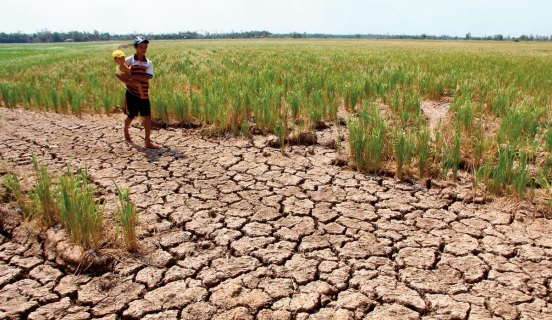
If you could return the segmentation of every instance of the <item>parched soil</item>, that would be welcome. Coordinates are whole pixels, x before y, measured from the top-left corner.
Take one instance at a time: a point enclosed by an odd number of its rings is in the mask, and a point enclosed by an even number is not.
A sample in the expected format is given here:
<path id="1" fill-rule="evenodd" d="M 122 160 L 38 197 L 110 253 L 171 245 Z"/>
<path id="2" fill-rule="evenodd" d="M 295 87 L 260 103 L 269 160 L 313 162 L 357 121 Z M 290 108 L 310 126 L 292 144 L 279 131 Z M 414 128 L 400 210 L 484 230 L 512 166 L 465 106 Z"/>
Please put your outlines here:
<path id="1" fill-rule="evenodd" d="M 287 147 L 285 152 L 266 146 L 267 137 L 209 139 L 194 130 L 166 129 L 153 131 L 153 139 L 163 147 L 158 150 L 143 149 L 143 131 L 139 125 L 130 129 L 136 145 L 123 142 L 123 115 L 77 117 L 12 109 L 0 108 L 0 166 L 22 173 L 32 172 L 31 155 L 53 172 L 62 172 L 70 160 L 73 167 L 87 166 L 100 196 L 106 200 L 106 221 L 116 206 L 113 182 L 131 189 L 131 199 L 139 206 L 139 253 L 125 254 L 123 250 L 110 250 L 113 262 L 107 270 L 89 272 L 85 267 L 71 268 L 45 239 L 58 237 L 59 229 L 37 232 L 13 216 L 17 206 L 8 203 L 1 206 L 0 259 L 0 319 L 222 319 L 552 319 L 552 222 L 531 208 L 502 199 L 473 198 L 471 190 L 460 183 L 415 184 L 362 174 L 336 164 L 337 152 L 323 145 Z"/>

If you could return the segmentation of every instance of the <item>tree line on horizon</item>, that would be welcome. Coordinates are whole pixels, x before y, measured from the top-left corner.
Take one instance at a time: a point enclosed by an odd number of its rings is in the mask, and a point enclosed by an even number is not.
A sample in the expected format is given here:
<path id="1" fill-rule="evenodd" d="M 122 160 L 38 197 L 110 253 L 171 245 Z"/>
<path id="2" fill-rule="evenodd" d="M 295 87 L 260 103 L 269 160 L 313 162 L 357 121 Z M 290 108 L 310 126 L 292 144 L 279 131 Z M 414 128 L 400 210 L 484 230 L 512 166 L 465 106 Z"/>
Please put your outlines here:
<path id="1" fill-rule="evenodd" d="M 474 40 L 497 41 L 552 41 L 552 35 L 548 36 L 530 35 L 522 35 L 518 37 L 504 36 L 500 34 L 491 36 L 476 37 L 468 33 L 463 37 L 443 35 L 439 36 L 423 34 L 419 35 L 415 35 L 351 34 L 300 33 L 296 32 L 281 34 L 277 34 L 266 31 L 248 31 L 221 33 L 186 31 L 186 32 L 151 34 L 145 34 L 149 39 L 156 40 L 211 39 L 239 39 L 262 38 L 333 38 L 356 39 L 406 39 L 439 40 Z M 15 33 L 8 33 L 0 32 L 0 43 L 44 43 L 67 42 L 113 41 L 116 40 L 122 41 L 126 40 L 131 41 L 137 34 L 111 34 L 106 32 L 102 33 L 97 31 L 89 32 L 72 31 L 66 32 L 52 32 L 46 29 L 31 34 L 27 34 L 19 32 Z"/>

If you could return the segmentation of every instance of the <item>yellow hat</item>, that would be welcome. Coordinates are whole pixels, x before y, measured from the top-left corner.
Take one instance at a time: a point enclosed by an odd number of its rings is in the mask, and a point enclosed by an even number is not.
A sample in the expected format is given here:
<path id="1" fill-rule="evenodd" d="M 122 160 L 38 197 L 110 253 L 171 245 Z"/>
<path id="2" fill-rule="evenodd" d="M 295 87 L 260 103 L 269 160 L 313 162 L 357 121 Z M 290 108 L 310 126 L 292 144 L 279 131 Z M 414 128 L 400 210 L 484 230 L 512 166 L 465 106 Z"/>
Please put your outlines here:
<path id="1" fill-rule="evenodd" d="M 125 55 L 123 51 L 119 50 L 114 50 L 112 54 L 113 58 L 120 57 L 125 57 Z"/>

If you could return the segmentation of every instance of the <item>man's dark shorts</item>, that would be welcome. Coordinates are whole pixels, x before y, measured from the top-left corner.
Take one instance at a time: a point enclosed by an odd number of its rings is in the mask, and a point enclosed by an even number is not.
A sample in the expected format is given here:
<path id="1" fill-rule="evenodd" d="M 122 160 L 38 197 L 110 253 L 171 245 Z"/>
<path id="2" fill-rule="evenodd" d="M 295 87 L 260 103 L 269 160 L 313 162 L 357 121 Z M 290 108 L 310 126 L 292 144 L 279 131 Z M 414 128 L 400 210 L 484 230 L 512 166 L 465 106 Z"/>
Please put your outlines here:
<path id="1" fill-rule="evenodd" d="M 125 110 L 125 114 L 127 114 L 128 118 L 134 118 L 139 115 L 143 117 L 151 115 L 151 107 L 149 99 L 140 99 L 140 97 L 134 95 L 126 90 L 125 98 L 126 106 Z"/>

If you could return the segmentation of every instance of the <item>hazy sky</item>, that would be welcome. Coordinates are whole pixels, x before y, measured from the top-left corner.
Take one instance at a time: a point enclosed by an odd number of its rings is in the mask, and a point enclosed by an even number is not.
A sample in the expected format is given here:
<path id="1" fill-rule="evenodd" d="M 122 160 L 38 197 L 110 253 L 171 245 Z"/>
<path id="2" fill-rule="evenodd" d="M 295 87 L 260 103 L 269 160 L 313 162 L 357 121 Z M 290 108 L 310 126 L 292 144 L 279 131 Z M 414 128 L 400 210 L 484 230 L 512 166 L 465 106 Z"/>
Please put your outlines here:
<path id="1" fill-rule="evenodd" d="M 14 32 L 33 33 L 42 29 L 53 31 L 96 31 L 116 34 L 137 33 L 170 33 L 182 31 L 190 31 L 218 33 L 236 31 L 265 30 L 274 33 L 289 33 L 370 34 L 447 35 L 464 37 L 469 31 L 473 36 L 481 36 L 501 34 L 515 36 L 534 34 L 552 36 L 552 0 L 546 0 L 276 0 L 132 0 L 128 1 L 106 0 L 1 0 L 0 32 L 10 33 Z"/>

